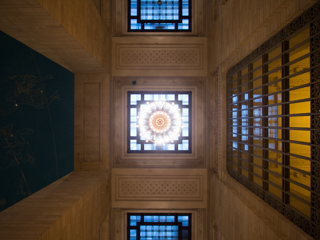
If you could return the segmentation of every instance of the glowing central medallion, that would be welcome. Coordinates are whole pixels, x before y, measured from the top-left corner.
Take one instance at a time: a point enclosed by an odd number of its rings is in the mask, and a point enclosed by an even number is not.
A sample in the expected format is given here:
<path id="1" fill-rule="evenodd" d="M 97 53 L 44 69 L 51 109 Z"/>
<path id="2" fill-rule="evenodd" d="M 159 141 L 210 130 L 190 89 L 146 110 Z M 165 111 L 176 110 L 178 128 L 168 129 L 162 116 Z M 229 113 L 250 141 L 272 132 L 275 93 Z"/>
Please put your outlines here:
<path id="1" fill-rule="evenodd" d="M 147 103 L 144 108 L 142 108 L 139 114 L 139 121 L 140 135 L 146 139 L 146 142 L 150 141 L 156 144 L 164 144 L 169 142 L 173 142 L 174 140 L 179 138 L 181 131 L 182 122 L 181 118 L 180 109 L 175 105 L 173 103 L 171 104 L 165 101 L 156 101 L 158 102 Z"/>

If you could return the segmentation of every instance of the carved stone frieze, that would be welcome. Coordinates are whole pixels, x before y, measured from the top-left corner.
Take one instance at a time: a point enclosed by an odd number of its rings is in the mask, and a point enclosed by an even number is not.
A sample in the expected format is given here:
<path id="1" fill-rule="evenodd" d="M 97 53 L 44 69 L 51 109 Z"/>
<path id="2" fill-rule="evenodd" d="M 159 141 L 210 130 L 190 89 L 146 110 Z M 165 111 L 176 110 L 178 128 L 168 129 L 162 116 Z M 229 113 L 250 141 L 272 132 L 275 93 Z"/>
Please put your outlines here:
<path id="1" fill-rule="evenodd" d="M 196 68 L 200 66 L 200 58 L 201 54 L 200 49 L 196 47 L 184 48 L 178 48 L 177 46 L 167 47 L 142 47 L 136 48 L 125 46 L 119 48 L 119 68 L 132 68 L 139 67 L 148 68 L 161 67 L 165 68 L 190 67 L 194 67 Z"/>
<path id="2" fill-rule="evenodd" d="M 150 198 L 154 198 L 161 199 L 165 198 L 184 199 L 199 198 L 201 191 L 201 178 L 197 177 L 193 179 L 189 179 L 166 177 L 165 178 L 160 176 L 159 178 L 151 177 L 125 177 L 117 179 L 119 186 L 119 190 L 118 195 L 119 199 L 124 199 L 128 198 L 131 199 L 144 198 L 142 199 Z"/>
<path id="3" fill-rule="evenodd" d="M 207 63 L 206 59 L 207 53 L 207 44 L 205 38 L 173 38 L 169 37 L 163 38 L 159 37 L 139 38 L 122 37 L 122 38 L 113 38 L 113 51 L 112 55 L 113 61 L 113 75 L 116 76 L 206 76 L 207 72 Z"/>
<path id="4" fill-rule="evenodd" d="M 191 206 L 205 207 L 207 199 L 206 200 L 207 192 L 206 188 L 207 170 L 191 170 L 158 169 L 113 169 L 112 176 L 112 204 L 116 207 L 126 208 L 135 206 L 136 207 L 146 207 L 146 205 L 157 206 L 165 205 L 170 208 L 174 207 L 179 208 Z"/>

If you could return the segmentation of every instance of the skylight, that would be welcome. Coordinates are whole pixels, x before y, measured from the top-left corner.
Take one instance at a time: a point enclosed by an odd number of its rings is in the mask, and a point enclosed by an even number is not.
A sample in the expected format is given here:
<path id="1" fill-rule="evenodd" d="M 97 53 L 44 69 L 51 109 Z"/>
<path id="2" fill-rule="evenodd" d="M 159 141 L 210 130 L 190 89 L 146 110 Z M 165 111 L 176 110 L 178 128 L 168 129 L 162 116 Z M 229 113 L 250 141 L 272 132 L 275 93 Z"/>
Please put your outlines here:
<path id="1" fill-rule="evenodd" d="M 160 0 L 156 1 L 152 0 L 129 0 L 128 15 L 128 31 L 145 31 L 158 32 L 187 31 L 191 31 L 191 0 Z"/>
<path id="2" fill-rule="evenodd" d="M 169 152 L 191 153 L 191 92 L 128 92 L 128 152 L 148 152 L 152 153 L 161 152 L 171 153 Z"/>

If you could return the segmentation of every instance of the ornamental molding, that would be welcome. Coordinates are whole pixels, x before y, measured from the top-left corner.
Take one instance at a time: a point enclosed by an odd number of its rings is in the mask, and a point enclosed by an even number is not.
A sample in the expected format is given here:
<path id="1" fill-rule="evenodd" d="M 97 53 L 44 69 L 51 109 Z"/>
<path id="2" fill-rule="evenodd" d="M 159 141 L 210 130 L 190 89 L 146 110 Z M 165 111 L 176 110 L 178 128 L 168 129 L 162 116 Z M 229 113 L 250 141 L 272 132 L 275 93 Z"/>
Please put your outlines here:
<path id="1" fill-rule="evenodd" d="M 169 37 L 164 38 L 160 37 L 151 37 L 147 38 L 137 37 L 123 37 L 119 38 L 113 38 L 112 46 L 112 67 L 114 76 L 206 76 L 207 72 L 207 47 L 206 38 L 196 38 L 192 37 L 188 38 L 176 37 L 177 38 Z"/>
<path id="2" fill-rule="evenodd" d="M 207 195 L 206 184 L 207 174 L 206 170 L 191 170 L 155 169 L 144 169 L 140 170 L 136 169 L 114 169 L 112 173 L 112 205 L 115 207 L 121 207 L 122 208 L 136 206 L 136 207 L 157 206 L 165 205 L 179 208 L 183 207 L 192 206 L 205 207 Z"/>

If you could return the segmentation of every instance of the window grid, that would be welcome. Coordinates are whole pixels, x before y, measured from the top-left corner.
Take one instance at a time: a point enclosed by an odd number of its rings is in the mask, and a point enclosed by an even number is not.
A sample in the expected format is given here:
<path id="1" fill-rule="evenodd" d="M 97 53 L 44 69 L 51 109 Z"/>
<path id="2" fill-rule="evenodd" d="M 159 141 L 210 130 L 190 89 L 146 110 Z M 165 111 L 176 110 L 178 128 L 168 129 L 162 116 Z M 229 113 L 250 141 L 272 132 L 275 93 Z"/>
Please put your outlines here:
<path id="1" fill-rule="evenodd" d="M 239 63 L 228 72 L 228 125 L 227 130 L 228 140 L 228 171 L 230 175 L 252 191 L 300 227 L 311 236 L 316 239 L 320 239 L 320 124 L 320 43 L 320 21 L 319 17 L 320 5 L 319 3 L 295 20 L 284 29 Z"/>
<path id="2" fill-rule="evenodd" d="M 136 91 L 128 91 L 127 97 L 128 95 L 127 129 L 128 127 L 127 136 L 127 152 L 130 153 L 192 153 L 192 120 L 192 92 L 188 91 L 168 92 L 170 91 L 160 92 Z M 182 124 L 180 136 L 173 141 L 165 144 L 158 144 L 156 145 L 146 139 L 142 136 L 140 136 L 140 129 L 138 126 L 138 116 L 140 111 L 146 104 L 158 101 L 165 101 L 171 103 L 181 110 Z"/>
<path id="3" fill-rule="evenodd" d="M 128 0 L 128 31 L 131 32 L 147 31 L 154 32 L 191 32 L 191 0 L 164 0 L 160 1 L 140 0 Z"/>
<path id="4" fill-rule="evenodd" d="M 182 214 L 174 213 L 170 214 L 148 213 L 127 213 L 127 236 L 128 240 L 150 240 L 148 239 L 157 240 L 191 240 L 191 214 Z"/>

